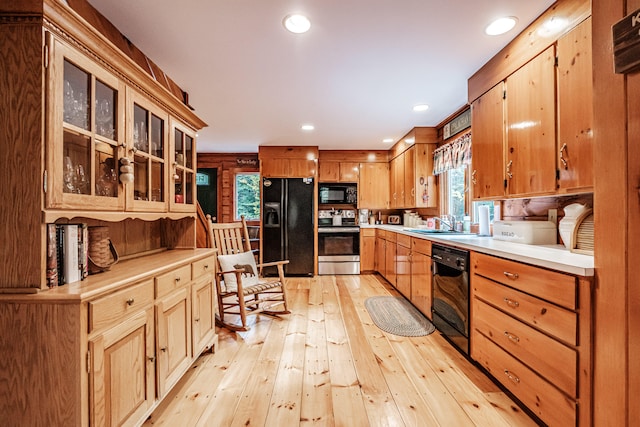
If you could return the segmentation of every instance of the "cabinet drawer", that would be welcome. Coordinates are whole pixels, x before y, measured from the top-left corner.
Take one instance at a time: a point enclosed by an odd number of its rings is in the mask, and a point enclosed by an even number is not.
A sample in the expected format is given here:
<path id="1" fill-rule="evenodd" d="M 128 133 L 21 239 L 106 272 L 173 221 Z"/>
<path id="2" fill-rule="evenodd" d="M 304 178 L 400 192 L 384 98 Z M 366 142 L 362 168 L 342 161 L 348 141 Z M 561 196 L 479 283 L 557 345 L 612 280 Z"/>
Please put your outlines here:
<path id="1" fill-rule="evenodd" d="M 397 233 L 397 244 L 403 246 L 407 248 L 411 248 L 411 237 L 403 234 Z"/>
<path id="2" fill-rule="evenodd" d="M 431 256 L 432 252 L 431 251 L 431 241 L 425 239 L 421 239 L 413 237 L 411 240 L 412 242 L 412 251 L 424 254 L 425 255 Z"/>
<path id="3" fill-rule="evenodd" d="M 385 239 L 390 242 L 396 242 L 397 234 L 397 233 L 390 231 L 385 231 Z"/>
<path id="4" fill-rule="evenodd" d="M 192 269 L 191 276 L 194 280 L 197 278 L 207 274 L 211 274 L 214 272 L 216 264 L 216 260 L 215 256 L 211 256 L 195 262 L 192 265 Z"/>
<path id="5" fill-rule="evenodd" d="M 575 310 L 577 306 L 576 283 L 576 277 L 535 267 L 474 252 L 472 256 L 472 273 L 480 275 L 538 297 L 570 309 Z"/>
<path id="6" fill-rule="evenodd" d="M 166 273 L 155 278 L 156 288 L 156 297 L 160 297 L 172 291 L 173 290 L 185 285 L 191 280 L 191 265 L 187 265 L 178 268 L 168 273 Z"/>
<path id="7" fill-rule="evenodd" d="M 89 311 L 89 332 L 96 330 L 114 323 L 130 313 L 135 312 L 148 305 L 153 303 L 154 299 L 153 284 L 152 279 L 138 284 L 134 285 L 88 303 Z"/>
<path id="8" fill-rule="evenodd" d="M 576 426 L 576 403 L 548 382 L 507 353 L 474 329 L 472 335 L 472 358 L 478 362 L 546 424 L 552 426 Z"/>
<path id="9" fill-rule="evenodd" d="M 477 275 L 472 275 L 471 282 L 473 296 L 481 299 L 493 305 L 503 311 L 529 324 L 534 326 L 571 345 L 577 345 L 577 327 L 578 317 L 575 313 L 506 286 L 496 283 Z"/>
<path id="10" fill-rule="evenodd" d="M 376 229 L 372 228 L 361 228 L 360 230 L 361 236 L 367 237 L 376 236 Z"/>
<path id="11" fill-rule="evenodd" d="M 474 315 L 473 322 L 473 327 L 498 345 L 572 397 L 576 397 L 577 352 L 573 349 L 534 329 L 487 304 L 475 298 L 472 302 Z"/>

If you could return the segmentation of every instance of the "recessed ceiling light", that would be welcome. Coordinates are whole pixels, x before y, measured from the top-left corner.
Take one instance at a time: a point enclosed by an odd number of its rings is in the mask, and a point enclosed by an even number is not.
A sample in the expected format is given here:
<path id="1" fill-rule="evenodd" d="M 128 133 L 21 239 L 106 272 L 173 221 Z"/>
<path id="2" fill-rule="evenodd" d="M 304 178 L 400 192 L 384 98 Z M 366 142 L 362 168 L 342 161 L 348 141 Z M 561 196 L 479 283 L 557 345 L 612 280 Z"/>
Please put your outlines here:
<path id="1" fill-rule="evenodd" d="M 390 143 L 394 142 L 394 139 L 390 138 L 386 138 L 381 141 L 384 143 Z"/>
<path id="2" fill-rule="evenodd" d="M 301 127 L 302 130 L 305 131 L 313 131 L 315 129 L 314 125 L 310 124 L 303 124 Z"/>
<path id="3" fill-rule="evenodd" d="M 418 112 L 422 112 L 428 110 L 429 106 L 426 104 L 418 104 L 413 107 L 413 111 Z"/>
<path id="4" fill-rule="evenodd" d="M 298 34 L 307 32 L 310 28 L 311 24 L 308 18 L 301 14 L 290 14 L 285 17 L 283 21 L 284 27 L 290 32 Z"/>
<path id="5" fill-rule="evenodd" d="M 502 17 L 504 18 L 499 18 L 494 21 L 486 27 L 485 32 L 488 35 L 500 35 L 505 33 L 509 31 L 514 28 L 517 22 L 518 21 L 516 17 Z"/>

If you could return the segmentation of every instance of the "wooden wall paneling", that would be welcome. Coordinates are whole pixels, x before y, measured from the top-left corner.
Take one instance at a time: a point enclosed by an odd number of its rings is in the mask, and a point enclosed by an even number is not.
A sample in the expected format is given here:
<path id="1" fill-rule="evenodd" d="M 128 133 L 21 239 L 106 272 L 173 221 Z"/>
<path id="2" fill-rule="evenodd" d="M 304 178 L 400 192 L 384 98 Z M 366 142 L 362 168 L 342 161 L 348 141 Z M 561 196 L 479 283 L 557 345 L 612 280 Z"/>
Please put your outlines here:
<path id="1" fill-rule="evenodd" d="M 43 173 L 42 154 L 44 150 L 43 124 L 42 45 L 42 17 L 0 18 L 0 55 L 4 64 L 0 69 L 0 142 L 2 148 L 0 152 L 0 181 L 0 200 L 13 205 L 12 209 L 0 208 L 0 245 L 3 249 L 0 258 L 0 288 L 24 288 L 39 289 L 46 288 L 44 269 L 46 252 L 43 246 L 45 239 L 45 227 L 41 224 Z M 9 255 L 23 252 L 19 265 Z M 16 82 L 16 76 L 20 76 L 20 82 Z"/>
<path id="2" fill-rule="evenodd" d="M 561 196 L 555 196 L 530 198 L 512 199 L 503 200 L 501 206 L 501 218 L 505 220 L 546 220 L 548 217 L 548 209 L 558 209 L 558 221 L 564 216 L 564 207 L 570 204 L 577 203 L 584 204 L 593 207 L 593 194 L 579 194 L 581 195 Z"/>
<path id="3" fill-rule="evenodd" d="M 364 162 L 389 162 L 389 152 L 386 150 L 320 150 L 318 153 L 318 158 L 321 163 L 323 160 L 330 161 L 335 161 Z"/>
<path id="4" fill-rule="evenodd" d="M 591 13 L 591 0 L 559 0 L 542 14 L 524 31 L 517 36 L 504 48 L 471 77 L 468 82 L 468 99 L 470 104 L 500 81 L 504 79 L 530 60 L 531 57 L 543 51 L 557 40 L 564 32 L 551 35 L 538 33 L 537 29 L 548 19 L 552 17 L 565 17 L 568 21 L 567 31 L 588 17 Z"/>
<path id="5" fill-rule="evenodd" d="M 627 338 L 629 367 L 628 372 L 629 381 L 628 402 L 629 413 L 627 421 L 629 425 L 640 420 L 640 406 L 633 401 L 640 395 L 640 345 L 640 278 L 638 264 L 640 257 L 640 121 L 640 106 L 636 100 L 640 94 L 640 77 L 637 73 L 629 76 L 627 81 L 628 99 L 627 105 L 629 109 L 628 114 L 628 181 L 627 190 L 628 210 L 627 219 L 628 247 L 627 296 L 629 304 L 627 326 L 628 334 Z M 628 10 L 637 10 L 640 6 L 640 1 L 634 0 L 627 5 Z"/>
<path id="6" fill-rule="evenodd" d="M 638 375 L 629 381 L 629 356 L 637 360 L 637 354 L 629 355 L 630 328 L 629 324 L 631 308 L 639 312 L 638 301 L 629 299 L 629 278 L 637 275 L 637 264 L 640 254 L 628 252 L 631 239 L 628 227 L 630 217 L 635 223 L 633 230 L 637 230 L 638 215 L 637 204 L 637 182 L 630 182 L 629 167 L 637 168 L 639 164 L 631 165 L 628 150 L 629 142 L 626 130 L 628 121 L 627 107 L 632 106 L 625 88 L 626 76 L 614 74 L 611 26 L 626 15 L 625 0 L 593 1 L 592 8 L 593 39 L 594 125 L 594 179 L 595 257 L 596 277 L 594 315 L 594 425 L 624 426 L 634 424 L 639 417 L 630 418 L 630 383 L 638 383 Z M 630 92 L 631 99 L 638 98 L 638 92 Z M 630 211 L 629 200 L 633 200 L 634 213 Z M 638 396 L 636 384 L 633 400 Z M 632 330 L 637 338 L 637 325 Z M 639 8 L 638 1 L 634 0 L 634 6 Z"/>
<path id="7" fill-rule="evenodd" d="M 82 332 L 87 330 L 86 316 L 87 310 L 82 310 L 79 304 L 34 304 L 6 303 L 0 305 L 0 359 L 1 363 L 0 378 L 0 413 L 3 419 L 3 425 L 43 425 L 51 425 L 54 419 L 56 425 L 79 425 L 78 420 L 83 420 L 82 425 L 89 425 L 87 399 L 88 392 L 86 376 L 77 376 L 77 369 L 86 372 L 86 344 L 81 339 Z M 84 402 L 81 406 L 77 402 Z"/>

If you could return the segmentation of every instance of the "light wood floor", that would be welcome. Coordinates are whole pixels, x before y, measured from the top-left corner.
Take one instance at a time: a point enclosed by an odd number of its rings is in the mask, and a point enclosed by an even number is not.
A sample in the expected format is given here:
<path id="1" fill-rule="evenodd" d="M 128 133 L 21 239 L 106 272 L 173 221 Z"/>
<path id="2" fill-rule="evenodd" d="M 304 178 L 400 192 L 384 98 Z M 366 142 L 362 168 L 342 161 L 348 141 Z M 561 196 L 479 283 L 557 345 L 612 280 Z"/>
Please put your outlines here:
<path id="1" fill-rule="evenodd" d="M 189 426 L 504 426 L 535 426 L 534 422 L 489 379 L 455 350 L 436 332 L 426 337 L 410 338 L 386 334 L 374 325 L 364 306 L 365 298 L 376 295 L 397 295 L 394 289 L 373 275 L 356 276 L 319 276 L 312 278 L 289 278 L 287 283 L 288 299 L 292 313 L 282 320 L 263 316 L 257 317 L 250 331 L 236 334 L 219 329 L 219 345 L 214 354 L 207 353 L 202 356 L 144 425 Z"/>

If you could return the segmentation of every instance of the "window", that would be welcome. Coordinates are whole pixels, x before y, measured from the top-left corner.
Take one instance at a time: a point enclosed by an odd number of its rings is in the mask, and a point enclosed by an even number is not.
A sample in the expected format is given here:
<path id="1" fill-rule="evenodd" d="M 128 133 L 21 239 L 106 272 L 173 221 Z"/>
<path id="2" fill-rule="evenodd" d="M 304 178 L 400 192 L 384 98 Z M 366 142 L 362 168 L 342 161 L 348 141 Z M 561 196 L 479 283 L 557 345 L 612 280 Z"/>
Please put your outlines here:
<path id="1" fill-rule="evenodd" d="M 466 200 L 467 192 L 467 187 L 465 184 L 466 166 L 451 169 L 446 172 L 447 178 L 447 203 L 448 209 L 447 214 L 455 217 L 457 221 L 462 221 L 462 218 L 468 213 Z"/>
<path id="2" fill-rule="evenodd" d="M 239 220 L 243 214 L 247 221 L 256 221 L 260 219 L 260 181 L 258 172 L 244 172 L 235 174 L 234 198 L 235 220 Z"/>

